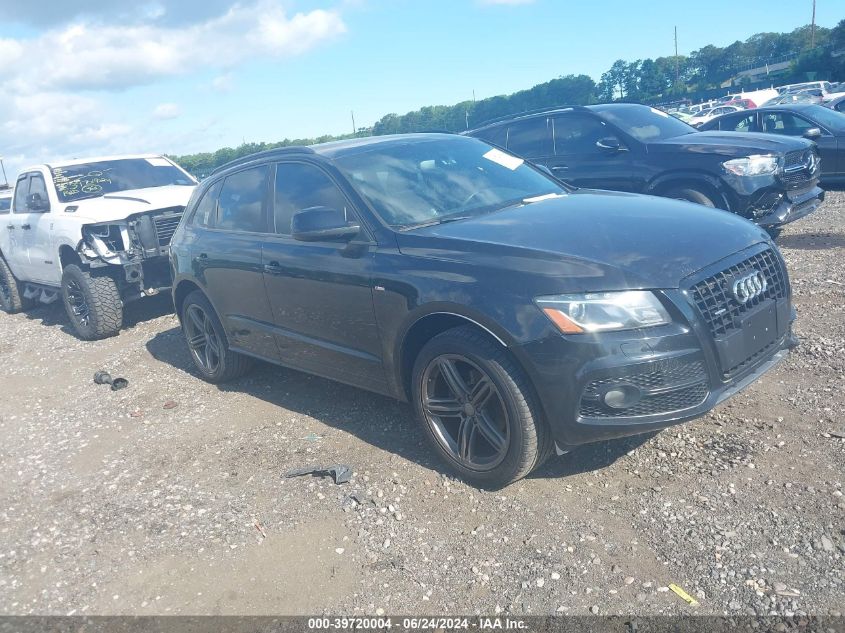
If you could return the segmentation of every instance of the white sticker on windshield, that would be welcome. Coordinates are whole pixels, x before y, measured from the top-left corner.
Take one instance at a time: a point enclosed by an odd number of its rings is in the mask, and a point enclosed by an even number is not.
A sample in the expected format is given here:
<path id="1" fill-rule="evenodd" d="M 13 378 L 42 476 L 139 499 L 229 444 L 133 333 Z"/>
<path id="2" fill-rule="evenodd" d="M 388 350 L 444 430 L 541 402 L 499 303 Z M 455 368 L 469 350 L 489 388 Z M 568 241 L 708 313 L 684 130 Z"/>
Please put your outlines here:
<path id="1" fill-rule="evenodd" d="M 146 161 L 151 165 L 155 167 L 168 167 L 172 166 L 170 162 L 163 158 L 158 157 L 156 158 L 147 158 Z"/>
<path id="2" fill-rule="evenodd" d="M 506 153 L 494 148 L 483 155 L 483 157 L 504 167 L 511 170 L 515 170 L 523 164 L 524 160 Z"/>
<path id="3" fill-rule="evenodd" d="M 668 118 L 670 115 L 663 111 L 655 108 L 650 108 L 650 110 L 654 113 L 662 116 Z"/>

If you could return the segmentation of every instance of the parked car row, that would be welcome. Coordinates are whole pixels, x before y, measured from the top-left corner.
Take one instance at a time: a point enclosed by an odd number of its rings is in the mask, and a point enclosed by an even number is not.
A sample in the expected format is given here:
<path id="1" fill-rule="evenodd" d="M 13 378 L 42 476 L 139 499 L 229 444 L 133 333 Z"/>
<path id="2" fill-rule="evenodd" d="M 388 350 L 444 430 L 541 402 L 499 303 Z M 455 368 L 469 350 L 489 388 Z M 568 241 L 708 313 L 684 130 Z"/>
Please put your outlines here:
<path id="1" fill-rule="evenodd" d="M 169 287 L 196 372 L 214 384 L 238 378 L 258 359 L 301 370 L 410 402 L 435 451 L 452 470 L 475 485 L 498 488 L 525 476 L 550 456 L 589 442 L 650 432 L 699 417 L 773 368 L 797 343 L 787 269 L 769 233 L 815 210 L 822 202 L 818 151 L 813 141 L 788 135 L 700 132 L 659 110 L 631 103 L 545 110 L 497 120 L 462 135 L 432 134 L 384 136 L 273 150 L 241 158 L 219 168 L 200 184 L 175 164 L 160 156 L 128 156 L 35 166 L 18 176 L 5 231 L 0 234 L 0 306 L 9 313 L 61 298 L 79 336 L 95 340 L 118 332 L 125 303 Z"/>

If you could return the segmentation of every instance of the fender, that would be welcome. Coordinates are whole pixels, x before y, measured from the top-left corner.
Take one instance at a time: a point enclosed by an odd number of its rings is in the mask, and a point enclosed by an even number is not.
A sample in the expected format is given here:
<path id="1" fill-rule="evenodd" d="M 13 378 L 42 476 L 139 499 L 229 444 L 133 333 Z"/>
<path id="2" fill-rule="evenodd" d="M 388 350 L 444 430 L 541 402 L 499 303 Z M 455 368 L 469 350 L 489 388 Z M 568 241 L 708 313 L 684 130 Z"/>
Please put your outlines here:
<path id="1" fill-rule="evenodd" d="M 731 210 L 731 206 L 724 186 L 720 179 L 716 176 L 703 171 L 689 170 L 678 170 L 660 174 L 649 183 L 643 193 L 651 195 L 658 195 L 653 192 L 673 185 L 675 183 L 679 184 L 700 182 L 707 185 L 718 193 L 719 197 L 718 204 L 722 209 Z"/>

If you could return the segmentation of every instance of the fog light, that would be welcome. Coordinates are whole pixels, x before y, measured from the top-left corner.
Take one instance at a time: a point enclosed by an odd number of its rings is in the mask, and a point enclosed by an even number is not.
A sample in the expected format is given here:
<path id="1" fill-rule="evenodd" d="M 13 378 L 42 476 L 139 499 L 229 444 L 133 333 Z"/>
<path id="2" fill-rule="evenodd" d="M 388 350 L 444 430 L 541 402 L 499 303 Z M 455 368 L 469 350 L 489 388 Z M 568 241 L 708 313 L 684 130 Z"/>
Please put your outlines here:
<path id="1" fill-rule="evenodd" d="M 623 409 L 628 408 L 636 404 L 641 400 L 642 394 L 639 388 L 632 385 L 622 384 L 613 386 L 606 390 L 602 397 L 602 402 L 607 406 L 614 409 Z"/>

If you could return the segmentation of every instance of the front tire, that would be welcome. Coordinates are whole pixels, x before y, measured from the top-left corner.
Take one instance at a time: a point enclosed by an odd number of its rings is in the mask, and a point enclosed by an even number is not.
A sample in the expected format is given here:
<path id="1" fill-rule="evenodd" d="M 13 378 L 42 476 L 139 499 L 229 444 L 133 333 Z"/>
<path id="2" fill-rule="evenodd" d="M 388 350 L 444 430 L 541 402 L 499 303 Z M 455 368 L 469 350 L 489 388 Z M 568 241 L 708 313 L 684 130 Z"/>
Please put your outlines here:
<path id="1" fill-rule="evenodd" d="M 194 365 L 206 381 L 217 384 L 233 380 L 245 374 L 252 366 L 253 362 L 251 358 L 233 351 L 229 349 L 225 331 L 212 305 L 201 291 L 193 291 L 185 300 L 182 307 L 181 323 Z"/>
<path id="2" fill-rule="evenodd" d="M 84 340 L 99 340 L 116 335 L 121 329 L 123 322 L 123 303 L 116 282 L 108 276 L 93 276 L 89 271 L 83 270 L 78 265 L 69 265 L 64 268 L 61 287 L 64 304 L 69 318 L 78 336 Z"/>
<path id="3" fill-rule="evenodd" d="M 541 414 L 528 379 L 507 351 L 474 328 L 462 325 L 434 337 L 421 351 L 415 363 L 412 378 L 413 405 L 430 441 L 441 458 L 463 479 L 479 487 L 495 489 L 503 487 L 526 476 L 548 458 L 553 447 L 549 429 Z"/>
<path id="4" fill-rule="evenodd" d="M 7 313 L 12 314 L 26 310 L 32 303 L 23 296 L 22 287 L 15 277 L 4 258 L 0 255 L 0 309 Z"/>
<path id="5" fill-rule="evenodd" d="M 699 190 L 688 187 L 682 187 L 669 190 L 663 195 L 665 197 L 693 202 L 711 208 L 717 208 L 715 200 L 709 195 Z"/>

